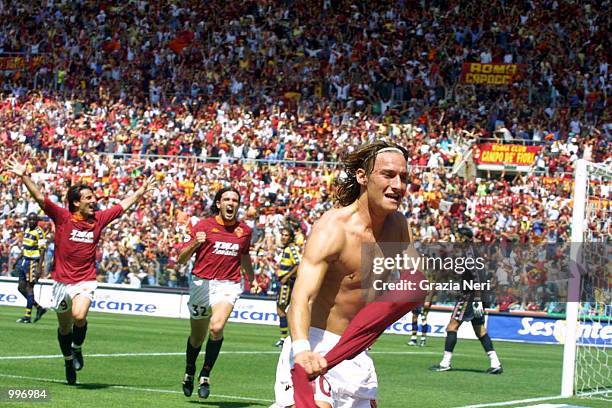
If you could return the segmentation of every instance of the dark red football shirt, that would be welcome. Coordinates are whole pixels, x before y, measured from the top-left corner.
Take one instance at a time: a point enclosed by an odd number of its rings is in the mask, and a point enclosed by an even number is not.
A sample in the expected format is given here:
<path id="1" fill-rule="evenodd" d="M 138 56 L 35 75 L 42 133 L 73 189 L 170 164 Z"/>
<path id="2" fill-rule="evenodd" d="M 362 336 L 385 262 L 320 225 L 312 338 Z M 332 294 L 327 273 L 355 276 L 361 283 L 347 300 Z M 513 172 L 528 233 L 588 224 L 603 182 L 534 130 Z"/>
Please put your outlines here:
<path id="1" fill-rule="evenodd" d="M 53 221 L 55 225 L 55 242 L 54 265 L 51 275 L 54 281 L 69 284 L 96 280 L 95 260 L 96 256 L 96 248 L 100 238 L 102 229 L 122 214 L 123 209 L 120 205 L 116 205 L 107 210 L 95 212 L 93 219 L 85 220 L 80 219 L 66 209 L 58 206 L 47 197 L 44 201 L 43 210 Z"/>
<path id="2" fill-rule="evenodd" d="M 203 279 L 226 280 L 241 282 L 240 263 L 242 255 L 248 255 L 250 246 L 252 231 L 245 223 L 241 221 L 229 226 L 224 224 L 220 217 L 210 217 L 199 221 L 191 230 L 191 239 L 186 245 L 190 245 L 195 239 L 196 233 L 202 231 L 206 232 L 206 241 L 195 250 L 196 258 L 192 274 Z"/>

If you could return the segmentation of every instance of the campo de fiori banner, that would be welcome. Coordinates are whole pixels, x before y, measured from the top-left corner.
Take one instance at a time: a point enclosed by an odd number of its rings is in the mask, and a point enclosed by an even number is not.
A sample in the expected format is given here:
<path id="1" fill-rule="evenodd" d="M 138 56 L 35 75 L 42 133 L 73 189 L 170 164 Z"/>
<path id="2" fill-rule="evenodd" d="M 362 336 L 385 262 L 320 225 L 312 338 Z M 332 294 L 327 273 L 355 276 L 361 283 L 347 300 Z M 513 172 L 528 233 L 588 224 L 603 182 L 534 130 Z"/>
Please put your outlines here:
<path id="1" fill-rule="evenodd" d="M 477 164 L 496 164 L 503 165 L 526 166 L 530 166 L 534 164 L 536 158 L 541 148 L 540 146 L 529 146 L 506 144 L 481 144 L 476 146 L 474 154 L 474 159 Z"/>
<path id="2" fill-rule="evenodd" d="M 461 82 L 465 84 L 501 85 L 511 85 L 518 77 L 520 73 L 520 65 L 518 64 L 470 63 L 462 63 Z"/>

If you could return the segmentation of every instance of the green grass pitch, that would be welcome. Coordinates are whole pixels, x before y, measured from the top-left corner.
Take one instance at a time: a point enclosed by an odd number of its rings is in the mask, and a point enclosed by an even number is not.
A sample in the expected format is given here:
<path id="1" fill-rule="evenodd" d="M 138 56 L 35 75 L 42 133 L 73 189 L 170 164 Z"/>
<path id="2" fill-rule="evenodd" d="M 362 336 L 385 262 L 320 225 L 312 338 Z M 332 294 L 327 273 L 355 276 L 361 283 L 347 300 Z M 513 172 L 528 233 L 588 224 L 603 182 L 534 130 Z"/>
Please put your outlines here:
<path id="1" fill-rule="evenodd" d="M 78 375 L 78 385 L 65 386 L 63 366 L 56 337 L 56 318 L 51 312 L 36 324 L 18 324 L 14 321 L 21 316 L 22 308 L 0 306 L 0 407 L 169 407 L 221 407 L 225 408 L 266 407 L 272 404 L 275 370 L 279 351 L 271 346 L 279 334 L 276 327 L 231 323 L 226 327 L 224 347 L 211 377 L 211 398 L 199 401 L 196 391 L 191 398 L 183 397 L 180 386 L 184 368 L 184 352 L 188 331 L 187 320 L 94 313 L 89 314 L 89 329 L 84 349 L 85 367 Z M 520 407 L 542 404 L 568 404 L 597 408 L 609 406 L 605 401 L 573 399 L 569 400 L 551 399 L 559 394 L 561 377 L 562 346 L 536 345 L 501 342 L 494 343 L 505 370 L 501 376 L 485 375 L 488 359 L 477 341 L 459 340 L 453 362 L 454 371 L 439 373 L 428 371 L 430 366 L 439 362 L 443 347 L 443 338 L 430 338 L 425 348 L 415 348 L 405 345 L 406 336 L 384 335 L 373 347 L 371 354 L 375 362 L 379 379 L 379 408 L 425 407 L 459 407 L 531 399 L 537 400 L 511 403 L 503 406 Z M 8 388 L 30 389 L 47 388 L 50 397 L 48 401 L 35 403 L 11 402 L 6 398 Z M 197 364 L 201 366 L 203 359 L 202 353 Z M 552 397 L 546 401 L 541 397 Z"/>

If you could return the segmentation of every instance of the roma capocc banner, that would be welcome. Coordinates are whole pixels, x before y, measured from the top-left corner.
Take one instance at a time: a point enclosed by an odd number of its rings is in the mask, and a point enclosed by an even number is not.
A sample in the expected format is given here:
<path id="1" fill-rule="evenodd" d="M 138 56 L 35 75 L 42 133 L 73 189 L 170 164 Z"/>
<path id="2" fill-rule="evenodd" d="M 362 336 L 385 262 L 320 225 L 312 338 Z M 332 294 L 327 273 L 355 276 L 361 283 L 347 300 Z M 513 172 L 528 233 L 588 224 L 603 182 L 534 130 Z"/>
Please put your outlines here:
<path id="1" fill-rule="evenodd" d="M 28 69 L 34 69 L 38 67 L 47 63 L 47 56 L 42 55 L 27 57 L 19 55 L 21 56 L 0 56 L 0 71 L 18 71 Z"/>
<path id="2" fill-rule="evenodd" d="M 517 64 L 472 63 L 467 62 L 462 64 L 461 82 L 465 84 L 496 85 L 510 85 L 521 77 L 521 65 Z"/>
<path id="3" fill-rule="evenodd" d="M 476 146 L 474 154 L 474 159 L 477 164 L 493 164 L 504 165 L 525 166 L 529 166 L 533 165 L 538 154 L 542 146 L 528 146 L 509 144 L 481 144 Z"/>

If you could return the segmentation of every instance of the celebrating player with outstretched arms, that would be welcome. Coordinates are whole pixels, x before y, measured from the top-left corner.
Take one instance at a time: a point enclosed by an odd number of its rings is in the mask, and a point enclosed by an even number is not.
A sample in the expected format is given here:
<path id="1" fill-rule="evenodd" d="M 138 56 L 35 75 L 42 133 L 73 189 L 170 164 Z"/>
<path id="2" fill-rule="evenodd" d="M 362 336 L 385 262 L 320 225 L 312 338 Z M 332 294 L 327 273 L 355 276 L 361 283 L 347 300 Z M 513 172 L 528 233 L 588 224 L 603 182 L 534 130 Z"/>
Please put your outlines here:
<path id="1" fill-rule="evenodd" d="M 66 197 L 68 209 L 58 206 L 42 193 L 34 181 L 27 175 L 27 165 L 11 157 L 8 166 L 10 171 L 21 179 L 29 192 L 46 214 L 53 220 L 55 227 L 55 247 L 53 269 L 50 275 L 55 282 L 52 291 L 52 307 L 56 311 L 59 325 L 58 338 L 60 348 L 65 360 L 65 374 L 68 385 L 75 384 L 77 379 L 76 372 L 83 368 L 84 363 L 81 349 L 87 332 L 87 315 L 97 287 L 95 262 L 96 250 L 103 229 L 114 220 L 118 218 L 133 205 L 148 191 L 155 187 L 155 180 L 153 176 L 149 177 L 135 193 L 108 209 L 96 212 L 96 198 L 91 187 L 84 184 L 76 184 L 69 187 Z"/>

